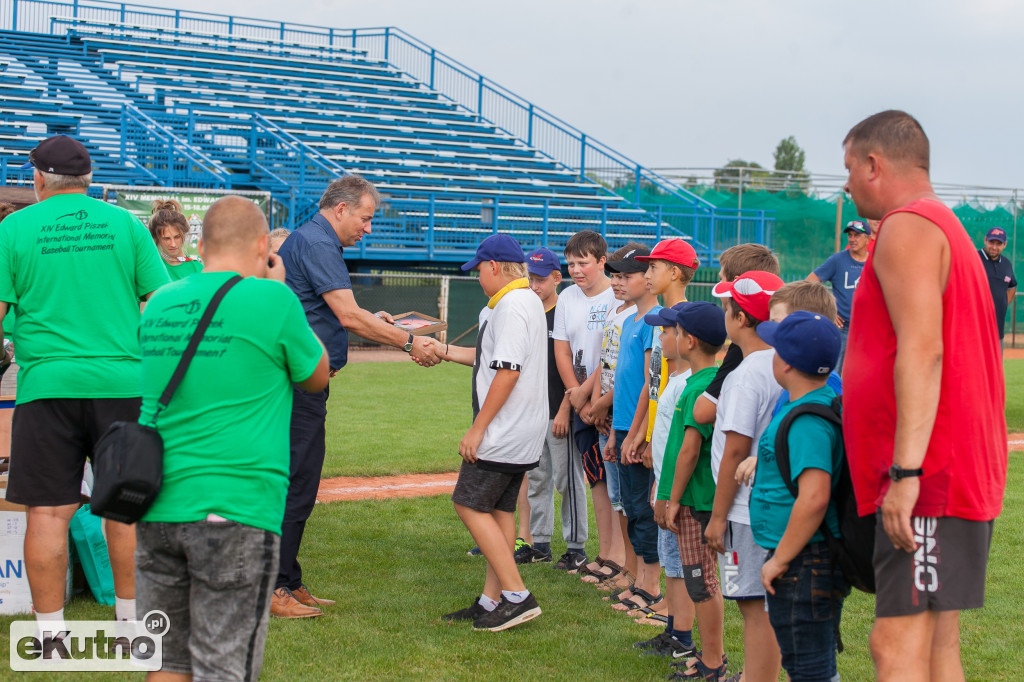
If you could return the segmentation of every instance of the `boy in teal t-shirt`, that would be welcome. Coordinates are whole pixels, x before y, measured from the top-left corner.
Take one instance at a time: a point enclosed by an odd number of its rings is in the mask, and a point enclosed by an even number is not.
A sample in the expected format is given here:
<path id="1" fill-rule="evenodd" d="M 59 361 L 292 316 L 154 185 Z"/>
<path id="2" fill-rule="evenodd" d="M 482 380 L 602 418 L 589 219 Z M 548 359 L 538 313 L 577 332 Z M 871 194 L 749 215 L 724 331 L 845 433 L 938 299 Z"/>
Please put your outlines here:
<path id="1" fill-rule="evenodd" d="M 838 328 L 822 315 L 798 310 L 780 322 L 761 323 L 756 333 L 776 351 L 772 369 L 777 382 L 790 393 L 790 400 L 772 420 L 759 442 L 758 469 L 750 501 L 751 526 L 755 541 L 770 552 L 761 573 L 770 621 L 782 655 L 782 664 L 792 681 L 834 679 L 836 675 L 836 641 L 843 600 L 850 590 L 840 571 L 832 565 L 827 543 L 819 530 L 824 520 L 833 536 L 840 537 L 832 493 L 844 455 L 841 428 L 815 415 L 803 415 L 792 422 L 787 438 L 791 478 L 798 490 L 795 500 L 782 477 L 776 456 L 775 438 L 783 417 L 801 404 L 811 402 L 830 404 L 837 394 L 825 384 L 838 359 L 842 340 Z"/>
<path id="2" fill-rule="evenodd" d="M 681 665 L 685 669 L 675 675 L 684 679 L 719 679 L 725 676 L 723 629 L 724 605 L 719 583 L 717 555 L 708 545 L 703 535 L 714 503 L 715 485 L 711 469 L 711 439 L 714 426 L 698 424 L 693 415 L 694 405 L 717 375 L 716 356 L 727 338 L 723 309 L 708 302 L 687 303 L 676 315 L 677 349 L 680 360 L 690 363 L 692 373 L 678 402 L 671 426 L 656 503 L 656 519 L 664 515 L 664 527 L 676 533 L 683 570 L 683 582 L 693 603 L 703 651 Z"/>

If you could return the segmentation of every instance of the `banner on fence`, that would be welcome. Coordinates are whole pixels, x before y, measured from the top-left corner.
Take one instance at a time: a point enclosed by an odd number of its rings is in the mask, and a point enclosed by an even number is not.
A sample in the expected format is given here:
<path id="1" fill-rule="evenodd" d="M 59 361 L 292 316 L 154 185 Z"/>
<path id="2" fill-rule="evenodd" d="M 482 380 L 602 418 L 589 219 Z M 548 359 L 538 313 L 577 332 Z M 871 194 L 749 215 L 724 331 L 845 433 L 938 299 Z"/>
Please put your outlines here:
<path id="1" fill-rule="evenodd" d="M 156 191 L 142 191 L 118 190 L 115 200 L 116 205 L 125 208 L 138 217 L 148 226 L 153 201 L 173 199 L 179 202 L 190 227 L 189 235 L 187 240 L 190 251 L 195 254 L 203 218 L 213 202 L 225 195 L 221 193 L 180 193 L 174 190 Z M 265 215 L 269 215 L 270 201 L 269 195 L 248 197 L 262 210 Z"/>

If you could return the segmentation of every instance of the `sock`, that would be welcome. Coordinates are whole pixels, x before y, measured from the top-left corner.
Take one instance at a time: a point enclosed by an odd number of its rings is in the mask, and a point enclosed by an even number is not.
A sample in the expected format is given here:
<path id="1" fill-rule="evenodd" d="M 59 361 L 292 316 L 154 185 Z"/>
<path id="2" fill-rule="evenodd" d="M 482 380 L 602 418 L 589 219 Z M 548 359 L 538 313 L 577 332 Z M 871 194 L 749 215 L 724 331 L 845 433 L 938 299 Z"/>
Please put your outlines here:
<path id="1" fill-rule="evenodd" d="M 38 632 L 40 641 L 43 641 L 43 632 L 46 631 L 54 635 L 61 631 L 66 630 L 66 625 L 64 619 L 64 612 L 63 608 L 55 612 L 50 613 L 36 612 L 36 619 Z"/>
<path id="2" fill-rule="evenodd" d="M 685 648 L 691 648 L 693 645 L 692 634 L 692 630 L 673 630 L 671 632 L 671 636 L 682 644 Z"/>
<path id="3" fill-rule="evenodd" d="M 525 590 L 519 591 L 502 591 L 502 596 L 511 603 L 516 604 L 523 602 L 530 594 L 529 590 Z"/>
<path id="4" fill-rule="evenodd" d="M 550 546 L 550 542 L 537 542 L 532 546 L 538 551 L 549 555 L 551 551 Z"/>
<path id="5" fill-rule="evenodd" d="M 485 594 L 482 594 L 481 598 L 478 600 L 478 604 L 483 607 L 486 611 L 490 612 L 494 610 L 498 605 L 498 601 L 492 599 Z"/>
<path id="6" fill-rule="evenodd" d="M 674 615 L 667 615 L 667 622 L 665 632 L 671 635 L 674 629 Z"/>
<path id="7" fill-rule="evenodd" d="M 136 621 L 136 601 L 134 598 L 130 599 L 123 599 L 115 596 L 115 618 L 119 621 Z"/>

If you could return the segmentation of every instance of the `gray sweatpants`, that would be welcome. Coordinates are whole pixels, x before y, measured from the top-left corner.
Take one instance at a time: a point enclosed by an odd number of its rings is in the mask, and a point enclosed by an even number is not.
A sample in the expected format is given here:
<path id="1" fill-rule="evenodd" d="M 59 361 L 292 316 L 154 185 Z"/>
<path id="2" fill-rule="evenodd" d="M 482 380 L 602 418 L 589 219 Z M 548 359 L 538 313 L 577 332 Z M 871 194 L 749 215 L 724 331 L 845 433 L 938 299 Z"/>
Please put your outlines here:
<path id="1" fill-rule="evenodd" d="M 543 450 L 538 467 L 527 472 L 528 487 L 528 498 L 530 506 L 530 530 L 535 542 L 550 543 L 554 525 L 554 490 L 557 489 L 562 498 L 561 512 L 563 537 L 569 549 L 583 549 L 588 537 L 588 525 L 586 487 L 582 460 L 571 435 L 557 440 L 552 433 L 553 420 L 549 420 Z"/>

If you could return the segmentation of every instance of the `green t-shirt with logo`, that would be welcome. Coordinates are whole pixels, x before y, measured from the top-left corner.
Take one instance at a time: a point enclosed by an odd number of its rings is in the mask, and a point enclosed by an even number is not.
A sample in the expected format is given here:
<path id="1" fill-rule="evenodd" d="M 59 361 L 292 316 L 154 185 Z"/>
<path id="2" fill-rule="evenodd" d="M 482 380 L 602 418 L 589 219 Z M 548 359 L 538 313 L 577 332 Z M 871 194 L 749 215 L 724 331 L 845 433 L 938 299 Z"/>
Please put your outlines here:
<path id="1" fill-rule="evenodd" d="M 669 500 L 671 491 L 677 457 L 683 443 L 686 428 L 696 428 L 703 439 L 695 468 L 680 500 L 680 504 L 691 507 L 698 511 L 711 511 L 713 505 L 715 485 L 711 469 L 711 438 L 714 428 L 713 424 L 705 425 L 697 424 L 693 417 L 693 409 L 697 399 L 705 392 L 717 373 L 717 366 L 709 366 L 691 375 L 678 401 L 673 417 L 667 442 L 661 481 L 658 492 L 657 499 Z M 669 455 L 672 451 L 671 473 L 666 475 L 670 465 Z"/>
<path id="2" fill-rule="evenodd" d="M 195 273 L 203 271 L 203 264 L 201 260 L 190 256 L 187 260 L 174 264 L 168 262 L 163 260 L 165 268 L 171 281 L 177 281 Z"/>
<path id="3" fill-rule="evenodd" d="M 143 521 L 179 523 L 201 521 L 211 514 L 280 534 L 289 474 L 289 429 L 292 401 L 292 384 L 311 377 L 324 351 L 308 324 L 299 299 L 283 283 L 249 277 L 237 283 L 224 297 L 176 393 L 156 421 L 165 445 L 163 487 Z M 146 306 L 139 331 L 142 354 L 143 400 L 140 423 L 148 423 L 194 329 L 215 291 L 235 273 L 202 272 L 160 288 Z"/>
<path id="4" fill-rule="evenodd" d="M 122 398 L 140 396 L 140 355 L 137 333 L 140 316 L 139 300 L 169 281 L 157 250 L 146 228 L 129 211 L 78 193 L 58 194 L 9 215 L 0 226 L 0 299 L 14 306 L 18 324 L 13 337 L 19 366 L 17 404 L 48 398 Z"/>

